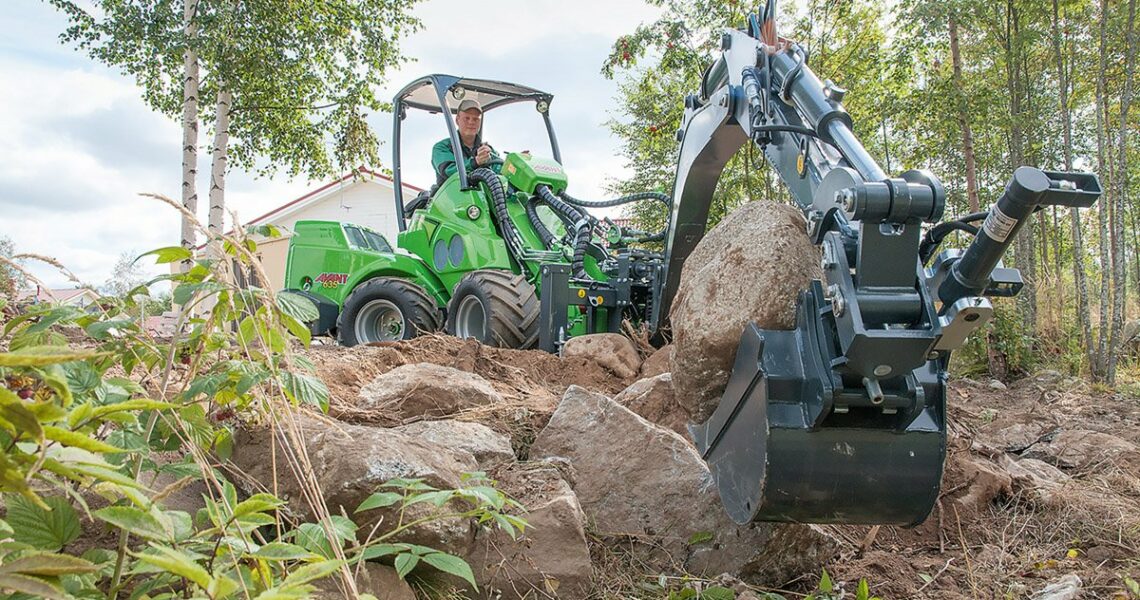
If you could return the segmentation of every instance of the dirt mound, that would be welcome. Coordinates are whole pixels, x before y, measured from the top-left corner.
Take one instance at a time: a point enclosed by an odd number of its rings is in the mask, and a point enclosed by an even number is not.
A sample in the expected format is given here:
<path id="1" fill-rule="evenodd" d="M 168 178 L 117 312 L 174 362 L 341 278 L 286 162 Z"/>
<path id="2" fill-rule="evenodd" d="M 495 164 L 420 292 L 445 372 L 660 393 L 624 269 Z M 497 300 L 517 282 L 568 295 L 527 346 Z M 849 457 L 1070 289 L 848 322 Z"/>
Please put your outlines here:
<path id="1" fill-rule="evenodd" d="M 636 377 L 624 379 L 598 366 L 594 360 L 584 357 L 561 357 L 539 350 L 520 350 L 495 348 L 445 335 L 427 335 L 406 341 L 353 347 L 329 346 L 313 346 L 304 355 L 315 364 L 318 376 L 331 391 L 329 415 L 345 423 L 397 426 L 416 421 L 420 417 L 402 418 L 397 410 L 386 412 L 361 407 L 359 391 L 377 377 L 401 366 L 419 363 L 430 363 L 473 373 L 488 381 L 505 401 L 492 405 L 470 408 L 453 415 L 455 419 L 481 422 L 510 437 L 517 454 L 524 459 L 535 434 L 543 427 L 567 388 L 573 384 L 611 397 L 624 390 Z"/>

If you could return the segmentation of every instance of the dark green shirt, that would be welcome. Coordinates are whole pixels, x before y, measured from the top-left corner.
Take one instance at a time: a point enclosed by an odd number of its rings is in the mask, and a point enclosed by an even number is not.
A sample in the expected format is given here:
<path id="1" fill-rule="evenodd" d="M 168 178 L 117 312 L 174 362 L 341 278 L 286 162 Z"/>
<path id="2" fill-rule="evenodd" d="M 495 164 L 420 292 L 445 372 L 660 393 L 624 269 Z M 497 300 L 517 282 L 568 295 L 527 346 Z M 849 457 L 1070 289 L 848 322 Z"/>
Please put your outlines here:
<path id="1" fill-rule="evenodd" d="M 456 172 L 457 168 L 450 138 L 445 138 L 433 145 L 432 154 L 432 163 L 433 169 L 437 176 L 437 183 L 441 183 Z M 477 137 L 474 147 L 461 146 L 464 157 L 465 170 L 469 173 L 476 168 L 475 159 L 478 148 L 482 143 Z M 491 160 L 501 159 L 498 154 L 492 147 L 491 154 Z M 497 173 L 501 169 L 501 164 L 495 164 L 490 168 Z"/>

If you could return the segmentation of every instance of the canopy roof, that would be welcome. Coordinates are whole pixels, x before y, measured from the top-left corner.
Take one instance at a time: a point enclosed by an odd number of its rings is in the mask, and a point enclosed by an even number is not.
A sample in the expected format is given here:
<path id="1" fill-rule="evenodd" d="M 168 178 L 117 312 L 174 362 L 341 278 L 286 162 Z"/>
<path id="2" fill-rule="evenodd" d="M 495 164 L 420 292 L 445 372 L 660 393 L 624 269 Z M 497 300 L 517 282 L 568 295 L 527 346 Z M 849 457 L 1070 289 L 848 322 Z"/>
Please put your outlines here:
<path id="1" fill-rule="evenodd" d="M 396 104 L 438 113 L 442 110 L 437 90 L 443 90 L 448 111 L 454 114 L 461 100 L 470 98 L 478 101 L 485 111 L 507 104 L 526 101 L 544 101 L 548 104 L 554 98 L 551 94 L 525 86 L 506 82 L 482 79 L 463 78 L 442 74 L 434 74 L 417 79 L 398 92 L 395 98 Z"/>

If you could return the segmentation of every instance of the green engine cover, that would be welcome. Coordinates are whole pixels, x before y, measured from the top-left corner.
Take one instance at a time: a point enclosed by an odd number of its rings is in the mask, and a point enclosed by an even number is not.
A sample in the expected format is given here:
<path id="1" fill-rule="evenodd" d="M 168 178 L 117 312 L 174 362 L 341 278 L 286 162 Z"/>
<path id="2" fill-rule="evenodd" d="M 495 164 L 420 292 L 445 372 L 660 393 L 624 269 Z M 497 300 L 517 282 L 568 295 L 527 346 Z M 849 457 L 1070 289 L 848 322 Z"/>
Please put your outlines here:
<path id="1" fill-rule="evenodd" d="M 529 195 L 534 194 L 536 186 L 541 184 L 549 187 L 556 195 L 567 188 L 567 177 L 561 165 L 555 161 L 519 153 L 509 153 L 506 157 L 501 172 L 513 186 Z"/>

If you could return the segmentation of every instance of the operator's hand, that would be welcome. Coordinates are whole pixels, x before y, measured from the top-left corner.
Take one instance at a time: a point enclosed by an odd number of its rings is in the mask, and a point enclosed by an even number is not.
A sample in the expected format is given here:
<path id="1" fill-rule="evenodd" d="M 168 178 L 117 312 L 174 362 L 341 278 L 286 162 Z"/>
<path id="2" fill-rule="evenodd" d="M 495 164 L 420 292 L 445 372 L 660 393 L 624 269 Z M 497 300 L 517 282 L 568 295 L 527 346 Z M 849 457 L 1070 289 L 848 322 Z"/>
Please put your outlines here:
<path id="1" fill-rule="evenodd" d="M 476 164 L 482 166 L 487 164 L 491 159 L 491 147 L 487 144 L 482 144 L 478 150 L 475 159 Z"/>

